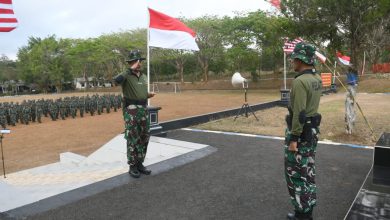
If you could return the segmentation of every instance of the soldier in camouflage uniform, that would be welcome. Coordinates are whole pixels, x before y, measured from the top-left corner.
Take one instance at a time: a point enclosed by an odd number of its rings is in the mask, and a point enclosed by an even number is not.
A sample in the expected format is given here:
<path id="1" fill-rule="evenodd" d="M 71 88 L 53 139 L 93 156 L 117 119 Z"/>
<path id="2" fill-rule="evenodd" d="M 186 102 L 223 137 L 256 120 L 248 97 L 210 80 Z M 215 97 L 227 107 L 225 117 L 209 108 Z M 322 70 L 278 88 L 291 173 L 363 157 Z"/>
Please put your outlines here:
<path id="1" fill-rule="evenodd" d="M 50 116 L 53 121 L 56 121 L 58 118 L 58 107 L 57 103 L 56 103 L 52 100 L 50 100 L 49 105 L 49 110 Z"/>
<path id="2" fill-rule="evenodd" d="M 110 113 L 111 107 L 111 101 L 109 95 L 104 95 L 103 98 L 104 108 L 106 109 L 106 113 Z"/>
<path id="3" fill-rule="evenodd" d="M 41 102 L 37 102 L 36 107 L 36 117 L 38 122 L 41 123 L 42 123 L 42 120 L 41 120 L 43 113 L 42 104 Z"/>
<path id="4" fill-rule="evenodd" d="M 100 115 L 103 111 L 103 104 L 102 97 L 99 97 L 97 94 L 95 100 L 96 100 L 96 104 L 98 115 Z"/>
<path id="5" fill-rule="evenodd" d="M 43 113 L 44 116 L 47 117 L 48 117 L 49 111 L 49 103 L 46 99 L 46 102 L 43 98 L 41 101 L 41 102 Z"/>
<path id="6" fill-rule="evenodd" d="M 10 125 L 15 126 L 17 122 L 17 112 L 16 107 L 12 102 L 11 104 L 8 111 L 9 111 L 10 119 Z"/>
<path id="7" fill-rule="evenodd" d="M 16 106 L 17 119 L 16 122 L 19 123 L 17 122 L 23 123 L 22 120 L 22 107 L 17 101 Z"/>
<path id="8" fill-rule="evenodd" d="M 61 102 L 63 102 L 65 117 L 66 119 L 70 114 L 70 101 L 68 97 L 67 97 Z"/>
<path id="9" fill-rule="evenodd" d="M 117 112 L 118 107 L 117 98 L 116 99 L 115 95 L 111 95 L 110 98 L 111 105 L 113 106 L 114 110 L 114 112 Z"/>
<path id="10" fill-rule="evenodd" d="M 70 115 L 73 117 L 71 118 L 75 118 L 77 114 L 77 101 L 74 99 L 70 101 Z"/>
<path id="11" fill-rule="evenodd" d="M 59 98 L 58 103 L 60 116 L 62 120 L 65 120 L 66 114 L 66 105 L 65 101 L 64 101 L 60 99 Z"/>
<path id="12" fill-rule="evenodd" d="M 293 81 L 292 85 L 289 108 L 289 114 L 286 118 L 287 125 L 285 141 L 285 176 L 290 197 L 293 205 L 295 209 L 295 213 L 289 213 L 287 218 L 296 220 L 299 219 L 308 220 L 312 219 L 312 212 L 316 202 L 315 167 L 315 157 L 321 116 L 318 112 L 319 103 L 322 92 L 322 84 L 321 77 L 317 73 L 314 66 L 315 62 L 315 47 L 302 42 L 297 44 L 291 56 L 294 64 L 294 69 L 298 74 Z"/>
<path id="13" fill-rule="evenodd" d="M 10 108 L 10 104 L 7 102 L 3 103 L 3 105 L 5 110 L 6 120 L 7 125 L 11 125 L 10 118 L 10 114 L 9 110 Z"/>
<path id="14" fill-rule="evenodd" d="M 85 103 L 84 101 L 85 105 L 85 113 L 89 113 L 89 102 L 90 98 L 88 94 L 85 98 Z"/>
<path id="15" fill-rule="evenodd" d="M 83 117 L 84 116 L 85 106 L 85 101 L 84 97 L 80 97 L 77 102 L 78 102 L 77 105 L 78 103 L 78 108 L 80 113 L 80 117 Z"/>
<path id="16" fill-rule="evenodd" d="M 25 102 L 22 109 L 23 119 L 23 123 L 27 125 L 28 125 L 31 118 L 31 107 L 29 106 L 27 102 Z"/>
<path id="17" fill-rule="evenodd" d="M 89 105 L 88 109 L 91 116 L 93 116 L 95 112 L 96 107 L 95 109 L 95 107 L 96 105 L 93 97 L 91 97 L 88 101 L 88 107 Z"/>
<path id="18" fill-rule="evenodd" d="M 120 94 L 115 98 L 117 98 L 118 108 L 118 109 L 122 108 L 122 101 L 123 99 L 121 94 Z"/>
<path id="19" fill-rule="evenodd" d="M 115 77 L 115 82 L 121 85 L 124 98 L 123 100 L 124 104 L 123 110 L 123 114 L 125 122 L 125 138 L 127 141 L 127 152 L 128 164 L 130 165 L 129 174 L 134 178 L 139 178 L 141 173 L 148 175 L 152 172 L 143 165 L 146 154 L 150 136 L 149 123 L 149 115 L 146 107 L 147 103 L 147 99 L 152 97 L 156 94 L 148 92 L 147 77 L 140 72 L 141 66 L 141 61 L 146 59 L 141 57 L 140 53 L 137 49 L 136 51 L 131 51 L 127 60 L 129 68 L 124 72 Z"/>
<path id="20" fill-rule="evenodd" d="M 37 111 L 36 106 L 35 100 L 34 100 L 30 102 L 29 103 L 30 107 L 31 105 L 31 121 L 34 122 L 36 121 L 36 116 L 37 118 L 36 111 Z"/>
<path id="21" fill-rule="evenodd" d="M 0 104 L 0 123 L 1 127 L 5 129 L 7 124 L 7 120 L 6 115 L 7 114 L 4 105 Z"/>

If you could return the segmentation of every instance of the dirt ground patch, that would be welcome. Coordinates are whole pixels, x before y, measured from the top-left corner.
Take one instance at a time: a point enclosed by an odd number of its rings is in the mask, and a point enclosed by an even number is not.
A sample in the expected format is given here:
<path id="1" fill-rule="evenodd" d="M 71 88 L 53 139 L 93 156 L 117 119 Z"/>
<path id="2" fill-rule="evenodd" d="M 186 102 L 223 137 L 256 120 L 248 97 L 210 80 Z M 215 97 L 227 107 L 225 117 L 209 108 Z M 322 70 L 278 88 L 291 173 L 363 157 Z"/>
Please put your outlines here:
<path id="1" fill-rule="evenodd" d="M 107 114 L 91 116 L 87 115 L 83 118 L 70 119 L 54 121 L 54 122 L 45 117 L 42 124 L 36 123 L 31 123 L 28 125 L 21 125 L 19 124 L 15 127 L 10 127 L 12 133 L 6 136 L 4 140 L 4 152 L 7 172 L 9 173 L 58 161 L 60 153 L 69 151 L 86 156 L 92 153 L 111 139 L 122 132 L 124 128 L 121 110 Z M 181 93 L 161 93 L 152 99 L 151 105 L 163 107 L 159 115 L 160 121 L 164 121 L 202 114 L 241 106 L 243 102 L 243 95 L 242 91 L 186 91 Z M 96 93 L 70 93 L 68 94 L 44 95 L 37 95 L 13 97 L 4 97 L 0 98 L 0 102 L 20 102 L 26 99 L 54 99 L 66 96 L 82 96 Z M 249 103 L 257 103 L 277 100 L 280 96 L 277 90 L 270 91 L 252 90 L 249 93 Z"/>
<path id="2" fill-rule="evenodd" d="M 376 141 L 372 138 L 370 130 L 357 108 L 357 118 L 353 135 L 348 135 L 345 133 L 344 114 L 344 108 L 345 94 L 339 93 L 337 94 L 326 95 L 322 97 L 319 111 L 323 116 L 323 122 L 321 126 L 321 140 L 330 140 L 335 142 L 361 144 L 362 145 L 374 145 Z M 235 121 L 231 118 L 224 119 L 197 126 L 199 129 L 218 130 L 236 132 L 277 136 L 284 136 L 286 108 L 278 107 L 261 111 L 255 112 L 260 121 L 256 121 L 253 116 L 248 118 L 240 117 Z M 376 138 L 379 138 L 382 133 L 386 131 L 390 131 L 390 105 L 390 95 L 382 94 L 358 94 L 357 100 L 367 118 L 374 130 Z"/>

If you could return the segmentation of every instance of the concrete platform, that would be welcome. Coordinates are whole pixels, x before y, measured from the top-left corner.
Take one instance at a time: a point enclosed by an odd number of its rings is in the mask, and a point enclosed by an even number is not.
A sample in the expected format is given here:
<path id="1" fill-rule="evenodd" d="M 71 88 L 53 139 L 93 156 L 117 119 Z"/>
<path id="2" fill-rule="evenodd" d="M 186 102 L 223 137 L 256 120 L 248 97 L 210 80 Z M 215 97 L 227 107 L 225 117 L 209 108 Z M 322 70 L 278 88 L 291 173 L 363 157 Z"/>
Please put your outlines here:
<path id="1" fill-rule="evenodd" d="M 39 167 L 14 173 L 8 174 L 6 179 L 0 178 L 0 212 L 3 212 L 21 207 L 44 199 L 114 177 L 128 172 L 128 168 L 126 154 L 126 143 L 123 135 L 118 135 L 91 155 L 87 157 L 67 152 L 60 155 L 60 162 Z M 156 137 L 151 137 L 145 162 L 144 164 L 148 166 L 194 151 L 207 147 L 207 145 L 204 145 Z"/>
<path id="2" fill-rule="evenodd" d="M 167 133 L 168 138 L 183 141 L 194 142 L 215 147 L 218 151 L 200 159 L 193 159 L 191 163 L 184 163 L 190 154 L 199 153 L 203 150 L 198 150 L 149 166 L 154 170 L 154 175 L 131 181 L 126 174 L 97 183 L 112 187 L 90 195 L 82 199 L 77 199 L 77 194 L 84 194 L 95 189 L 96 184 L 66 193 L 62 197 L 56 196 L 28 206 L 2 213 L 3 216 L 42 220 L 49 219 L 63 220 L 77 219 L 199 219 L 284 219 L 287 212 L 292 210 L 283 173 L 283 142 L 279 140 L 250 137 L 188 131 L 175 131 Z M 317 168 L 318 204 L 314 211 L 314 219 L 319 220 L 340 219 L 344 218 L 371 166 L 373 150 L 343 146 L 319 144 L 316 160 Z M 43 206 L 56 203 L 67 199 L 67 204 L 42 210 Z M 76 199 L 68 199 L 72 196 Z"/>
<path id="3" fill-rule="evenodd" d="M 377 142 L 375 149 L 373 165 L 370 170 L 348 213 L 346 219 L 351 220 L 369 220 L 373 219 L 390 220 L 390 133 L 384 133 Z"/>

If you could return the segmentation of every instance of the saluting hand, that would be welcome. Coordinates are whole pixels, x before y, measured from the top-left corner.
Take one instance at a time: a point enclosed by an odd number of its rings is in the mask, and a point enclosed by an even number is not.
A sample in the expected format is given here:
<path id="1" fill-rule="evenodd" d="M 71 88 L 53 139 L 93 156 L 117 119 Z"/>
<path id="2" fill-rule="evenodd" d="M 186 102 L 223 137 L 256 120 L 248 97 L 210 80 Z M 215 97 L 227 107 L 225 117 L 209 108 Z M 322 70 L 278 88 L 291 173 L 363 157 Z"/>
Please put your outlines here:
<path id="1" fill-rule="evenodd" d="M 292 152 L 298 152 L 297 143 L 296 141 L 291 141 L 289 145 L 288 150 Z"/>

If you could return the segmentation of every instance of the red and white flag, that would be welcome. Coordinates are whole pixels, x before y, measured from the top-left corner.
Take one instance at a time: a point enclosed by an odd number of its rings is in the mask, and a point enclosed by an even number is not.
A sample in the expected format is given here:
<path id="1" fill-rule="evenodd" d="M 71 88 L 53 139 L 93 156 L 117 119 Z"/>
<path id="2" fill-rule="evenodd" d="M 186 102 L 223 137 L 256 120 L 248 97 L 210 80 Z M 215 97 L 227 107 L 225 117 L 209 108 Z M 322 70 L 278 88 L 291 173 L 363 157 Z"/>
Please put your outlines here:
<path id="1" fill-rule="evenodd" d="M 14 13 L 12 5 L 12 0 L 0 0 L 0 32 L 9 32 L 15 29 L 17 26 L 18 21 L 17 20 Z"/>
<path id="2" fill-rule="evenodd" d="M 275 7 L 280 10 L 281 8 L 281 1 L 279 0 L 268 0 L 269 3 Z"/>
<path id="3" fill-rule="evenodd" d="M 336 54 L 338 58 L 339 61 L 343 64 L 349 66 L 350 64 L 350 57 L 344 55 L 338 51 L 337 50 Z"/>
<path id="4" fill-rule="evenodd" d="M 179 20 L 149 8 L 150 19 L 149 32 L 149 46 L 164 48 L 173 49 L 183 49 L 190 50 L 199 51 L 199 48 L 195 41 L 196 33 Z"/>
<path id="5" fill-rule="evenodd" d="M 287 39 L 284 44 L 283 51 L 288 54 L 293 52 L 294 49 L 297 43 L 298 44 L 299 42 L 303 42 L 304 41 L 300 38 L 297 38 L 297 39 L 290 41 Z"/>

